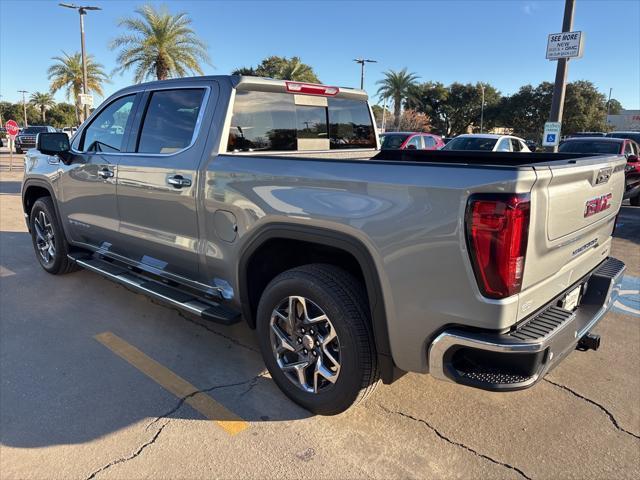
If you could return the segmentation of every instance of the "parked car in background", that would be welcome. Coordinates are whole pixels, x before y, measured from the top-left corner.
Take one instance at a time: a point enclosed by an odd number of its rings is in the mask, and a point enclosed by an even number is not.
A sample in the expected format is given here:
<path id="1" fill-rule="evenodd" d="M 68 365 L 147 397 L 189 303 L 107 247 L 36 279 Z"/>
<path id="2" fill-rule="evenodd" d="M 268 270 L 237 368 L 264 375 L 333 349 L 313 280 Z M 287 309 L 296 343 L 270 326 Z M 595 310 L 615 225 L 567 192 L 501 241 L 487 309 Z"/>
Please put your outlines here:
<path id="1" fill-rule="evenodd" d="M 35 148 L 36 144 L 36 140 L 37 134 L 42 133 L 55 133 L 56 129 L 51 126 L 30 126 L 21 131 L 17 136 L 15 141 L 15 145 L 16 153 L 21 154 L 25 151 L 31 148 Z"/>
<path id="2" fill-rule="evenodd" d="M 74 127 L 66 127 L 62 128 L 62 132 L 66 133 L 69 138 L 70 138 L 74 135 L 77 130 L 78 127 L 72 126 Z"/>
<path id="3" fill-rule="evenodd" d="M 537 150 L 538 146 L 537 142 L 533 140 L 525 140 L 525 143 L 530 150 L 531 152 L 535 152 Z"/>
<path id="4" fill-rule="evenodd" d="M 636 131 L 617 131 L 615 132 L 611 132 L 607 133 L 606 137 L 617 138 L 630 139 L 636 142 L 636 143 L 640 144 L 640 132 Z"/>
<path id="5" fill-rule="evenodd" d="M 577 132 L 569 134 L 564 138 L 571 138 L 590 137 L 602 137 L 606 136 L 605 132 Z"/>
<path id="6" fill-rule="evenodd" d="M 445 144 L 441 137 L 432 134 L 417 132 L 388 132 L 380 135 L 381 149 L 392 149 L 427 150 L 436 150 L 442 148 Z"/>
<path id="7" fill-rule="evenodd" d="M 464 134 L 456 137 L 444 146 L 441 150 L 456 150 L 479 151 L 506 152 L 531 152 L 523 139 L 515 136 L 491 134 Z"/>
<path id="8" fill-rule="evenodd" d="M 631 139 L 625 138 L 603 137 L 581 137 L 565 139 L 560 145 L 558 151 L 562 153 L 580 153 L 606 155 L 611 154 L 624 155 L 627 159 L 627 164 L 625 168 L 625 189 L 624 198 L 628 198 L 632 206 L 640 206 L 640 144 Z"/>

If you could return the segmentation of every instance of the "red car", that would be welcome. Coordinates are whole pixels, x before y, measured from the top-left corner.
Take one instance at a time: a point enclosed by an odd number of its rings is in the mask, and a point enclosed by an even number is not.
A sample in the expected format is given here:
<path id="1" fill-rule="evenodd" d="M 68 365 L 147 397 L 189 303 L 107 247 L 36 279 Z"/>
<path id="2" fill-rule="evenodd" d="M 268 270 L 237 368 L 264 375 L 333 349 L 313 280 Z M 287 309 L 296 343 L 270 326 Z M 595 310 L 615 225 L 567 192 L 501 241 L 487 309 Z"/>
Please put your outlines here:
<path id="1" fill-rule="evenodd" d="M 445 144 L 440 136 L 427 133 L 415 132 L 388 132 L 380 135 L 381 149 L 400 149 L 423 150 L 437 150 L 443 147 Z"/>
<path id="2" fill-rule="evenodd" d="M 640 145 L 633 140 L 626 138 L 598 137 L 576 137 L 564 140 L 560 145 L 558 152 L 575 153 L 610 154 L 626 155 L 627 161 L 627 165 L 625 169 L 625 174 L 626 184 L 624 198 L 629 198 L 631 205 L 640 207 Z"/>

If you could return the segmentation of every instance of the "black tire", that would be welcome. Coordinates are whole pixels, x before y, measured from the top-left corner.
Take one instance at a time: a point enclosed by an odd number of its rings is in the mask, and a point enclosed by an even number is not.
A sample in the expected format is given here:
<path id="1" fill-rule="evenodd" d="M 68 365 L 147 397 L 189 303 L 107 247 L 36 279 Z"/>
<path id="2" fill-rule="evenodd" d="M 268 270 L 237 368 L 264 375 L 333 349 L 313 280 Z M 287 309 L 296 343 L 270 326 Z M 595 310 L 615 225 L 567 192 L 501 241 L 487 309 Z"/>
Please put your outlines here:
<path id="1" fill-rule="evenodd" d="M 41 197 L 33 205 L 30 215 L 30 226 L 32 241 L 37 259 L 44 270 L 52 274 L 65 274 L 78 269 L 77 265 L 68 258 L 69 247 L 55 210 L 51 197 Z M 36 229 L 40 225 L 41 211 L 45 214 L 53 234 L 52 242 L 55 250 L 49 261 L 44 258 L 38 245 L 38 234 Z M 38 218 L 38 224 L 35 223 Z"/>
<path id="2" fill-rule="evenodd" d="M 19 148 L 16 147 L 16 154 L 23 154 L 23 150 Z"/>
<path id="3" fill-rule="evenodd" d="M 640 194 L 630 198 L 630 204 L 633 206 L 640 206 Z"/>
<path id="4" fill-rule="evenodd" d="M 368 396 L 378 384 L 379 376 L 376 353 L 371 326 L 368 304 L 363 287 L 353 276 L 341 269 L 332 265 L 320 264 L 311 264 L 285 271 L 270 282 L 264 291 L 259 303 L 257 315 L 257 329 L 261 351 L 266 365 L 273 379 L 283 392 L 292 400 L 313 413 L 325 415 L 339 414 Z M 282 301 L 291 296 L 300 296 L 312 301 L 326 313 L 339 339 L 340 351 L 340 368 L 336 382 L 315 393 L 303 390 L 293 383 L 278 365 L 272 346 L 270 319 L 273 312 Z"/>

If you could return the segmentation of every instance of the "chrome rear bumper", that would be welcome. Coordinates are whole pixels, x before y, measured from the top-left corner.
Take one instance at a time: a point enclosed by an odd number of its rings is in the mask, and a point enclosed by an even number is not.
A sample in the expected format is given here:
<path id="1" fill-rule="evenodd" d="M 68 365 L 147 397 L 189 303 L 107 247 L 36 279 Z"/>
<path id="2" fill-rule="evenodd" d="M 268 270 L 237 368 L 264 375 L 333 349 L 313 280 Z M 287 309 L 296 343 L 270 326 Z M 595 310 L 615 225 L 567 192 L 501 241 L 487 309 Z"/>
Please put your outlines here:
<path id="1" fill-rule="evenodd" d="M 518 390 L 532 386 L 565 357 L 574 350 L 578 343 L 603 317 L 617 298 L 625 266 L 623 262 L 610 257 L 589 274 L 551 302 L 544 308 L 514 327 L 510 332 L 501 334 L 484 331 L 469 331 L 462 329 L 447 329 L 437 336 L 429 348 L 429 372 L 436 378 L 487 390 L 502 391 Z M 559 304 L 565 294 L 583 284 L 581 301 L 577 309 L 573 312 L 562 309 Z"/>

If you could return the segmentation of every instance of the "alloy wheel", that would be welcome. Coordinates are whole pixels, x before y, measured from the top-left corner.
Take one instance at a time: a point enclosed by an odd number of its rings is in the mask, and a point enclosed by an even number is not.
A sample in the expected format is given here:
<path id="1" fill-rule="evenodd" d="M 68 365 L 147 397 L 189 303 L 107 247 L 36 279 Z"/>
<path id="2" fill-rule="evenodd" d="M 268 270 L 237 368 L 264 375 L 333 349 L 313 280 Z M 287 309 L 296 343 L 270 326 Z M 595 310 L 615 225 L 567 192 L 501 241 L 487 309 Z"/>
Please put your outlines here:
<path id="1" fill-rule="evenodd" d="M 340 344 L 336 331 L 329 318 L 319 306 L 307 298 L 299 296 L 291 296 L 282 300 L 272 312 L 270 319 L 270 336 L 272 351 L 279 367 L 291 382 L 304 391 L 311 393 L 318 393 L 329 387 L 337 381 L 340 371 Z"/>
<path id="2" fill-rule="evenodd" d="M 42 260 L 48 265 L 55 259 L 55 238 L 52 224 L 45 211 L 41 210 L 34 219 L 34 228 L 36 236 L 36 244 L 38 252 Z"/>

